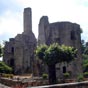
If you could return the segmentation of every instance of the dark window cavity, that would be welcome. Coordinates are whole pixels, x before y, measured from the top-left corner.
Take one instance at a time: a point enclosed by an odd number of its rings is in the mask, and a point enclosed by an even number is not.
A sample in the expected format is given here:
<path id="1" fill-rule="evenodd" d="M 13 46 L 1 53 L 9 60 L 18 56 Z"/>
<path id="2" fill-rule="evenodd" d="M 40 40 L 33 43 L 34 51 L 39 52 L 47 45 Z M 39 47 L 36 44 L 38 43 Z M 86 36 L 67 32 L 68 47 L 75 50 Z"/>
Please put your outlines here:
<path id="1" fill-rule="evenodd" d="M 71 34 L 71 40 L 76 40 L 75 30 L 74 32 L 72 29 Z"/>
<path id="2" fill-rule="evenodd" d="M 14 67 L 14 59 L 12 57 L 10 60 L 10 66 L 13 67 Z"/>
<path id="3" fill-rule="evenodd" d="M 63 73 L 66 73 L 66 66 L 63 66 Z"/>
<path id="4" fill-rule="evenodd" d="M 14 54 L 14 47 L 11 48 L 11 53 Z"/>

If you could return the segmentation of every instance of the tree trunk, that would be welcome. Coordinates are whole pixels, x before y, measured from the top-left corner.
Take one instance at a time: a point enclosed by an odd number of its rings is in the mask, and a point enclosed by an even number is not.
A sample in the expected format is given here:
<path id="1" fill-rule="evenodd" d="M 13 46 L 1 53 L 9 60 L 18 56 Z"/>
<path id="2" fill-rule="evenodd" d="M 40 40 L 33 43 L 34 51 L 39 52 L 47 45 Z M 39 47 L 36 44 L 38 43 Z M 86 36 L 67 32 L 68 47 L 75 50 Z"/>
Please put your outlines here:
<path id="1" fill-rule="evenodd" d="M 56 84 L 56 70 L 55 65 L 48 65 L 49 78 L 49 84 Z"/>

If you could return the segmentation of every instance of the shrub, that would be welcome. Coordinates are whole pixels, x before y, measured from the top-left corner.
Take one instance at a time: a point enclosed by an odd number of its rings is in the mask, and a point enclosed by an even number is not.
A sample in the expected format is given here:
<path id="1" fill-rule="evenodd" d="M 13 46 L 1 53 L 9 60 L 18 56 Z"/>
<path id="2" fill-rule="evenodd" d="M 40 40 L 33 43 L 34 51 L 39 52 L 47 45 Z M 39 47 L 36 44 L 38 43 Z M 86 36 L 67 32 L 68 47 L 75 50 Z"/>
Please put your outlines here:
<path id="1" fill-rule="evenodd" d="M 63 74 L 64 78 L 66 78 L 70 77 L 70 73 L 67 72 Z"/>
<path id="2" fill-rule="evenodd" d="M 44 74 L 42 75 L 43 79 L 48 79 L 48 74 Z"/>
<path id="3" fill-rule="evenodd" d="M 3 77 L 9 78 L 13 78 L 14 75 L 12 74 L 2 74 Z"/>
<path id="4" fill-rule="evenodd" d="M 83 74 L 85 78 L 86 76 L 88 79 L 88 72 L 84 72 Z"/>
<path id="5" fill-rule="evenodd" d="M 12 73 L 12 68 L 5 64 L 4 62 L 0 61 L 0 73 L 8 73 L 6 74 Z"/>
<path id="6" fill-rule="evenodd" d="M 83 74 L 79 74 L 77 78 L 78 83 L 79 82 L 84 80 L 84 78 Z"/>

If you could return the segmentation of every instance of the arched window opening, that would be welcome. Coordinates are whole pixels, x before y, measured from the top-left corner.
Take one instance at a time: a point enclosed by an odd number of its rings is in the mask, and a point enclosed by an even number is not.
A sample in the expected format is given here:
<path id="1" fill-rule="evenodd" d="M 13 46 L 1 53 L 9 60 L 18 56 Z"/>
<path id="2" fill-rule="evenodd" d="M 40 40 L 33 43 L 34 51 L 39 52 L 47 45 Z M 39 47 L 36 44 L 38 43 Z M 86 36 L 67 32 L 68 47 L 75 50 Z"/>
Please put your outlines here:
<path id="1" fill-rule="evenodd" d="M 11 53 L 14 54 L 14 47 L 11 48 Z"/>
<path id="2" fill-rule="evenodd" d="M 66 73 L 66 66 L 63 66 L 63 73 Z"/>

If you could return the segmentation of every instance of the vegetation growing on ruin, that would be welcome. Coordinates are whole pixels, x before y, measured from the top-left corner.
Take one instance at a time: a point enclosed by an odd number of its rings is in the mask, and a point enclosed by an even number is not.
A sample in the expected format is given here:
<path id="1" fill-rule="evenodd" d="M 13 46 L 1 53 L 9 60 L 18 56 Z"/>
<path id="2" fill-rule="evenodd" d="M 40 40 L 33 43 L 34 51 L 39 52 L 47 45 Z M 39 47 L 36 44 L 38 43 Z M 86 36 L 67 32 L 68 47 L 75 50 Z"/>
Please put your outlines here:
<path id="1" fill-rule="evenodd" d="M 5 64 L 4 62 L 0 61 L 0 73 L 12 73 L 12 68 Z"/>
<path id="2" fill-rule="evenodd" d="M 55 66 L 57 63 L 66 62 L 68 63 L 74 59 L 76 55 L 77 50 L 72 47 L 65 46 L 63 45 L 61 46 L 56 43 L 52 44 L 50 46 L 44 45 L 38 46 L 36 50 L 36 54 L 40 60 L 41 59 L 46 65 L 47 63 L 48 68 L 49 78 L 49 83 L 51 84 L 55 84 L 56 82 L 56 71 Z"/>
<path id="3" fill-rule="evenodd" d="M 3 47 L 0 43 L 0 57 L 4 56 L 3 55 Z"/>
<path id="4" fill-rule="evenodd" d="M 81 43 L 82 43 L 82 53 L 83 65 L 83 70 L 84 74 L 86 72 L 88 72 L 88 42 L 85 42 L 83 39 Z"/>

